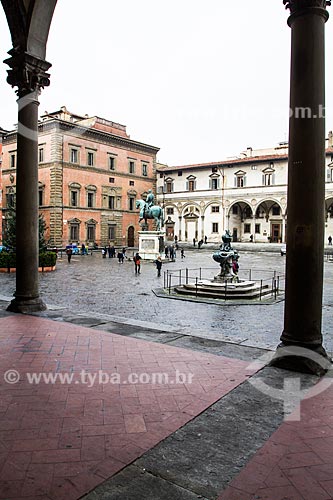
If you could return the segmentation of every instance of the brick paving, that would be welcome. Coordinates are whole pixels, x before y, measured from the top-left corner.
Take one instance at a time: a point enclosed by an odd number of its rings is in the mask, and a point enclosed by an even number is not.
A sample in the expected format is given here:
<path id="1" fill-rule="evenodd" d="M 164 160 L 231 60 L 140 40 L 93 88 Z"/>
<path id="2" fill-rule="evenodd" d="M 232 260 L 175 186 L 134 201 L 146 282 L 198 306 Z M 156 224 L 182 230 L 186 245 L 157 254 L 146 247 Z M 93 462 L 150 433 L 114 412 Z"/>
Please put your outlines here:
<path id="1" fill-rule="evenodd" d="M 31 500 L 76 500 L 113 475 L 192 419 L 252 375 L 247 362 L 116 335 L 33 316 L 12 315 L 0 319 L 0 364 L 1 368 L 0 439 L 0 499 Z M 48 383 L 30 384 L 26 375 L 32 372 L 48 372 L 59 375 L 67 372 L 73 375 L 73 383 Z M 82 383 L 81 370 L 92 373 L 118 374 L 120 383 L 91 384 Z M 127 384 L 130 373 L 151 375 L 161 372 L 168 374 L 168 383 L 158 384 L 149 383 Z M 20 373 L 18 383 L 4 383 L 4 374 L 13 369 Z M 186 375 L 193 374 L 193 382 L 175 383 L 176 370 Z"/>
<path id="2" fill-rule="evenodd" d="M 275 431 L 263 447 L 258 451 L 247 465 L 218 498 L 218 500 L 333 500 L 333 388 L 331 385 L 318 395 L 316 386 L 308 392 L 309 398 L 302 401 L 300 407 L 300 419 L 293 419 L 298 409 Z"/>
<path id="3" fill-rule="evenodd" d="M 122 470 L 149 450 L 200 414 L 213 404 L 252 376 L 247 361 L 154 343 L 62 322 L 39 317 L 3 314 L 0 326 L 0 500 L 76 500 Z M 44 299 L 53 305 L 69 304 L 70 310 L 84 313 L 119 314 L 118 318 L 133 318 L 131 323 L 122 325 L 122 331 L 147 319 L 174 327 L 169 331 L 221 340 L 226 340 L 243 345 L 275 349 L 282 328 L 283 305 L 230 307 L 226 315 L 225 309 L 201 304 L 187 304 L 154 297 L 151 290 L 158 282 L 155 268 L 145 262 L 141 279 L 134 276 L 131 261 L 119 266 L 97 256 L 74 259 L 71 268 L 64 261 L 59 263 L 57 272 L 41 278 Z M 285 421 L 231 482 L 225 491 L 206 497 L 221 500 L 333 500 L 333 390 L 331 386 L 322 393 L 301 403 L 301 420 Z M 83 367 L 89 373 L 101 371 L 120 374 L 122 383 L 86 385 L 76 378 L 72 384 L 29 384 L 25 373 L 42 371 L 60 374 L 67 371 L 78 378 Z M 194 373 L 194 384 L 123 384 L 130 372 L 154 374 L 161 370 L 173 379 L 176 369 L 188 374 Z M 326 347 L 332 352 L 332 336 L 333 264 L 325 263 L 323 330 Z M 258 266 L 282 269 L 284 261 L 277 255 L 243 255 L 242 260 L 243 267 L 254 262 Z M 210 265 L 211 255 L 187 251 L 186 266 Z M 14 276 L 2 275 L 0 292 L 10 297 L 13 290 Z M 18 384 L 3 383 L 3 375 L 9 369 L 16 369 L 22 374 Z M 179 262 L 169 265 L 169 269 L 181 267 Z M 189 347 L 193 340 L 180 339 Z M 116 493 L 112 500 L 127 497 Z M 89 275 L 86 269 L 94 269 L 94 275 Z M 94 499 L 101 498 L 98 493 L 92 493 Z M 186 498 L 199 498 L 191 493 Z M 117 322 L 112 329 L 117 334 Z M 254 419 L 249 425 L 258 425 Z"/>

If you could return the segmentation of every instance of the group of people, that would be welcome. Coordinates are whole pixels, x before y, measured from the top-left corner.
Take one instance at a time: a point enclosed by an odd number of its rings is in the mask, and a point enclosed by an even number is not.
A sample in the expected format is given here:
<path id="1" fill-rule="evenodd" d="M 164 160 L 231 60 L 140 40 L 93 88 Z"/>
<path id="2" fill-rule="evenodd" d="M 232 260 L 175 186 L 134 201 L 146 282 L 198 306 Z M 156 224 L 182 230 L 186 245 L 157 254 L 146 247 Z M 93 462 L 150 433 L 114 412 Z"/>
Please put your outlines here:
<path id="1" fill-rule="evenodd" d="M 135 274 L 141 274 L 141 262 L 142 258 L 138 252 L 133 256 L 133 260 L 135 269 Z M 162 264 L 162 260 L 161 256 L 158 256 L 154 263 L 156 265 L 157 271 L 157 277 L 160 277 L 161 275 Z"/>
<path id="2" fill-rule="evenodd" d="M 207 244 L 207 236 L 204 236 L 204 239 L 199 240 L 198 243 L 198 248 L 200 249 L 203 244 Z M 196 246 L 196 238 L 193 238 L 193 246 Z"/>

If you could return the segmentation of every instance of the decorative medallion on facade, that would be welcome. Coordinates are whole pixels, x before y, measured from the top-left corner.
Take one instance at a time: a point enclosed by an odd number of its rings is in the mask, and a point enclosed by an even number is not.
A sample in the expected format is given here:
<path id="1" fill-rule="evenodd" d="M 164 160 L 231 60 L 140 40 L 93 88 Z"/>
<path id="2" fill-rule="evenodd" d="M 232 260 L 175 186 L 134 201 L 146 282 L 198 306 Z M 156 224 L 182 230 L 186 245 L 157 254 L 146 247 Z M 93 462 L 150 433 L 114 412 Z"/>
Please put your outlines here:
<path id="1" fill-rule="evenodd" d="M 291 14 L 296 13 L 302 10 L 309 8 L 317 7 L 321 8 L 326 9 L 326 7 L 331 5 L 331 1 L 329 0 L 283 0 L 283 3 L 286 7 L 286 9 L 290 9 Z"/>

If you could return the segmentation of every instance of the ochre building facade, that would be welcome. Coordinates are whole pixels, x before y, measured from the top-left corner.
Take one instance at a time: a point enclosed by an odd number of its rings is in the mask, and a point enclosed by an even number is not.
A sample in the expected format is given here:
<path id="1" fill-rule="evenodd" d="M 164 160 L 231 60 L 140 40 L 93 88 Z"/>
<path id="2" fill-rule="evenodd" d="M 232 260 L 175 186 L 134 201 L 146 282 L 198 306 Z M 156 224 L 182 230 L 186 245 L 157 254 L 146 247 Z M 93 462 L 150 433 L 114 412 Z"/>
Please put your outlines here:
<path id="1" fill-rule="evenodd" d="M 63 247 L 70 243 L 104 246 L 110 243 L 119 246 L 137 246 L 138 242 L 139 218 L 135 200 L 146 197 L 149 189 L 155 191 L 156 173 L 156 154 L 160 148 L 132 140 L 126 131 L 126 126 L 101 118 L 75 115 L 63 107 L 56 112 L 43 114 L 39 123 L 38 159 L 39 169 L 39 206 L 45 220 L 48 230 L 47 238 L 50 246 Z M 16 131 L 11 131 L 4 135 L 3 142 L 1 178 L 2 186 L 2 220 L 5 221 L 6 211 L 15 198 L 16 160 Z"/>

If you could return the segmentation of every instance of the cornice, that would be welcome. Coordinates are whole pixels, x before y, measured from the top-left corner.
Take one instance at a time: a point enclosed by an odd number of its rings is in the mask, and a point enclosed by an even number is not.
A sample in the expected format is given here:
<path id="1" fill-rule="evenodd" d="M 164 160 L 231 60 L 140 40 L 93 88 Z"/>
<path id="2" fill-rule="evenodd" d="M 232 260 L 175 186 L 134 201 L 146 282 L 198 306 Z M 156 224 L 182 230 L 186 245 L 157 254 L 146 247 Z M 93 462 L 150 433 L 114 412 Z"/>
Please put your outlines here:
<path id="1" fill-rule="evenodd" d="M 42 134 L 54 129 L 60 134 L 65 131 L 72 134 L 75 137 L 80 137 L 92 140 L 109 145 L 138 152 L 148 153 L 152 155 L 156 155 L 160 149 L 156 147 L 127 138 L 119 136 L 98 130 L 85 127 L 69 122 L 57 119 L 53 119 L 45 122 L 39 122 L 38 127 L 38 133 Z M 3 142 L 4 144 L 17 141 L 17 131 L 14 130 L 5 135 Z"/>
<path id="2" fill-rule="evenodd" d="M 119 136 L 91 128 L 84 127 L 77 124 L 57 119 L 55 119 L 45 122 L 39 123 L 39 133 L 50 130 L 57 127 L 59 132 L 64 131 L 71 132 L 75 136 L 79 136 L 88 139 L 92 139 L 109 145 L 110 144 L 128 149 L 135 150 L 139 152 L 148 152 L 151 154 L 156 155 L 160 148 L 156 147 L 127 138 Z"/>

